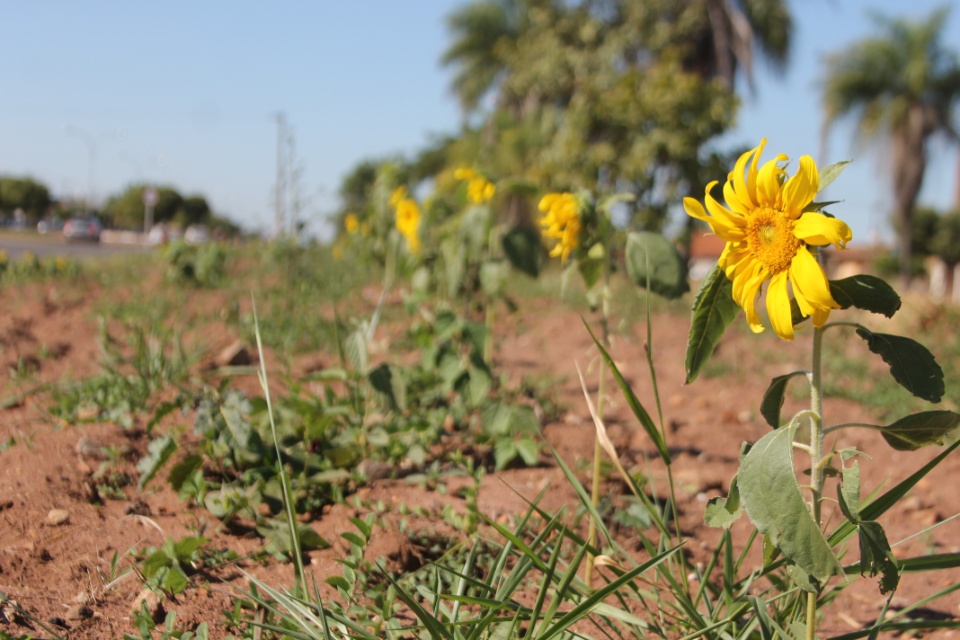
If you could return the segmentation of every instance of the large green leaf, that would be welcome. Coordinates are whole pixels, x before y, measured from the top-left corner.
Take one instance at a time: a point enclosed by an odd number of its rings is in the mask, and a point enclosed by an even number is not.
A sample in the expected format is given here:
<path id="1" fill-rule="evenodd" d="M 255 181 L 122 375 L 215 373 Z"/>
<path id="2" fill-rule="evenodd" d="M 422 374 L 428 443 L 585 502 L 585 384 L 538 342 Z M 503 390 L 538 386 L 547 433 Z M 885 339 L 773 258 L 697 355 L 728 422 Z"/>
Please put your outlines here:
<path id="1" fill-rule="evenodd" d="M 700 289 L 694 300 L 685 361 L 687 384 L 695 380 L 704 364 L 709 360 L 725 330 L 738 314 L 740 309 L 732 297 L 732 283 L 718 266 L 715 266 L 704 279 Z"/>
<path id="2" fill-rule="evenodd" d="M 894 289 L 882 279 L 864 274 L 829 282 L 831 295 L 838 304 L 844 309 L 852 307 L 891 317 L 901 308 L 901 299 Z"/>
<path id="3" fill-rule="evenodd" d="M 760 532 L 770 538 L 771 542 L 779 548 L 785 557 L 822 585 L 833 575 L 842 575 L 843 570 L 808 508 L 796 478 L 793 462 L 793 440 L 796 428 L 784 428 L 771 432 L 759 440 L 743 457 L 738 477 L 741 499 L 749 517 Z"/>
<path id="4" fill-rule="evenodd" d="M 391 410 L 398 412 L 404 411 L 406 407 L 406 384 L 399 372 L 390 365 L 385 363 L 372 370 L 368 377 L 372 387 L 385 398 Z"/>
<path id="5" fill-rule="evenodd" d="M 879 355 L 890 367 L 891 374 L 898 383 L 917 397 L 936 403 L 940 402 L 945 390 L 943 372 L 933 356 L 924 346 L 909 338 L 889 334 L 873 333 L 863 327 L 857 327 L 857 334 L 866 341 L 870 350 Z"/>
<path id="6" fill-rule="evenodd" d="M 785 394 L 788 382 L 792 377 L 806 375 L 806 372 L 800 371 L 796 371 L 791 373 L 773 378 L 765 393 L 760 406 L 760 412 L 768 424 L 775 429 L 781 426 L 780 414 L 785 398 Z"/>
<path id="7" fill-rule="evenodd" d="M 915 414 L 902 418 L 884 428 L 881 432 L 888 444 L 895 449 L 903 451 L 910 451 L 932 444 L 941 444 L 944 437 L 960 425 L 960 414 L 950 411 L 941 411 L 928 411 Z"/>
<path id="8" fill-rule="evenodd" d="M 532 277 L 538 277 L 543 261 L 543 251 L 539 234 L 534 230 L 525 226 L 515 226 L 505 233 L 502 239 L 504 252 L 513 267 Z"/>
<path id="9" fill-rule="evenodd" d="M 674 299 L 689 291 L 686 263 L 679 254 L 675 246 L 661 234 L 650 232 L 631 232 L 627 237 L 625 252 L 626 269 L 629 276 L 636 285 L 650 290 L 669 299 Z"/>

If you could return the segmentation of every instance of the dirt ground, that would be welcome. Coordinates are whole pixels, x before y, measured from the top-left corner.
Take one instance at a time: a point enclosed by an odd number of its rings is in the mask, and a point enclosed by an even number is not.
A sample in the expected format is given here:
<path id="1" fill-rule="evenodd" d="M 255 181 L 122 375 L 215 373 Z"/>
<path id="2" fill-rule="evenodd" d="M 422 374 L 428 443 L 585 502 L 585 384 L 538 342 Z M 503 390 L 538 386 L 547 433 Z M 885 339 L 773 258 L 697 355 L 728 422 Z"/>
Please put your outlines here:
<path id="1" fill-rule="evenodd" d="M 149 442 L 142 420 L 131 429 L 108 423 L 65 424 L 47 412 L 48 395 L 35 387 L 45 382 L 78 379 L 98 372 L 96 300 L 128 295 L 93 285 L 81 295 L 72 294 L 68 285 L 48 282 L 3 290 L 0 323 L 4 406 L 0 415 L 0 513 L 0 589 L 6 602 L 0 613 L 0 631 L 46 637 L 49 633 L 19 610 L 71 639 L 117 638 L 134 631 L 131 612 L 144 587 L 136 572 L 122 572 L 132 564 L 128 550 L 160 545 L 167 536 L 195 535 L 200 518 L 214 519 L 184 506 L 165 482 L 154 482 L 141 494 L 129 485 L 120 496 L 99 497 L 92 479 L 106 450 L 120 452 L 121 462 L 132 475 Z M 727 491 L 742 441 L 755 441 L 769 430 L 756 408 L 771 377 L 804 367 L 806 341 L 786 346 L 771 335 L 756 337 L 743 330 L 731 330 L 720 345 L 717 371 L 684 386 L 683 363 L 688 324 L 684 316 L 658 313 L 653 321 L 654 349 L 663 414 L 668 429 L 686 549 L 695 563 L 704 561 L 720 534 L 702 525 L 705 501 Z M 576 362 L 596 380 L 595 352 L 579 318 L 583 312 L 550 300 L 527 300 L 516 315 L 502 319 L 497 329 L 504 336 L 495 353 L 495 368 L 514 384 L 527 377 L 551 381 L 551 392 L 562 409 L 561 418 L 543 425 L 543 434 L 585 482 L 594 433 L 576 374 Z M 375 480 L 344 504 L 335 505 L 310 523 L 332 548 L 310 553 L 310 567 L 320 581 L 341 571 L 336 559 L 348 552 L 340 533 L 355 530 L 348 518 L 365 515 L 363 504 L 420 505 L 432 510 L 446 504 L 465 508 L 456 491 L 434 492 L 400 478 Z M 207 621 L 215 639 L 232 633 L 221 624 L 239 589 L 247 587 L 246 572 L 279 587 L 293 585 L 291 565 L 243 562 L 221 566 L 195 577 L 191 588 L 161 605 L 177 613 L 183 629 Z M 526 502 L 545 489 L 544 509 L 575 508 L 575 496 L 552 459 L 545 453 L 540 466 L 487 473 L 479 497 L 479 511 L 501 523 L 527 511 Z M 882 519 L 891 543 L 960 512 L 960 456 L 953 455 Z M 655 450 L 611 383 L 607 413 L 610 433 L 627 468 L 643 470 L 661 487 L 664 471 L 655 461 Z M 843 436 L 874 456 L 861 462 L 865 490 L 894 483 L 910 474 L 938 452 L 896 453 L 866 433 Z M 824 625 L 824 636 L 856 630 L 873 621 L 884 601 L 874 580 L 862 580 L 845 591 Z M 617 326 L 612 354 L 645 406 L 654 407 L 645 352 L 645 326 Z M 401 534 L 393 517 L 384 516 L 367 553 L 394 570 L 417 568 L 422 560 L 417 541 Z M 899 556 L 960 552 L 960 527 L 953 522 L 894 548 Z M 901 606 L 960 580 L 960 572 L 905 575 L 893 605 Z M 212 355 L 237 338 L 225 324 L 191 328 L 193 340 Z M 247 554 L 257 550 L 262 540 L 209 527 L 204 532 L 214 546 Z M 828 401 L 825 412 L 828 423 L 872 421 L 869 412 L 852 401 Z M 956 593 L 931 603 L 922 613 L 936 619 L 960 615 L 960 597 Z M 625 490 L 612 476 L 604 485 L 604 494 L 616 500 Z M 193 303 L 214 308 L 224 302 L 213 292 Z M 447 526 L 411 517 L 416 531 Z M 20 362 L 31 365 L 29 381 L 13 374 Z M 176 428 L 184 419 L 172 415 L 157 430 Z M 380 336 L 383 352 L 390 354 L 389 333 Z M 317 362 L 317 354 L 303 354 L 302 362 Z M 954 637 L 956 632 L 944 631 L 927 637 Z M 258 388 L 254 378 L 243 383 L 253 392 Z M 747 531 L 745 518 L 734 531 Z"/>

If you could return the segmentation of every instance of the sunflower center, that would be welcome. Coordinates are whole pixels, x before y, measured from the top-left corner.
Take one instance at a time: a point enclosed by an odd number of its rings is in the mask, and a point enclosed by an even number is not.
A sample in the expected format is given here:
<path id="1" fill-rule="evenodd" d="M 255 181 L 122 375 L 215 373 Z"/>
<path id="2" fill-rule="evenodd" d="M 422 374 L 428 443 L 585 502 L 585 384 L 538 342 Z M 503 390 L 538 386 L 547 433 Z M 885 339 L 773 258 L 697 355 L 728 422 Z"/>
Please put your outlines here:
<path id="1" fill-rule="evenodd" d="M 794 233 L 794 221 L 790 219 L 780 211 L 768 208 L 763 208 L 755 211 L 751 220 L 747 225 L 747 243 L 752 253 L 767 269 L 772 275 L 787 269 L 803 243 Z"/>

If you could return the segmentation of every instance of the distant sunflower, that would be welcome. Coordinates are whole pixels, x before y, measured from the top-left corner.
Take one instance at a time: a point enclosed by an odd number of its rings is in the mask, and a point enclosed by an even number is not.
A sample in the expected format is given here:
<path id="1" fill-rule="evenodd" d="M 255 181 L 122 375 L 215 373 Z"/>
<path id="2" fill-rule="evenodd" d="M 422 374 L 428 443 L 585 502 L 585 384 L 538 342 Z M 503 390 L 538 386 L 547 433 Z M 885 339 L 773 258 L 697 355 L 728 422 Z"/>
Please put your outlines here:
<path id="1" fill-rule="evenodd" d="M 549 193 L 542 198 L 538 206 L 539 210 L 544 214 L 537 222 L 543 229 L 543 235 L 558 241 L 549 254 L 553 257 L 560 257 L 562 262 L 566 261 L 570 254 L 579 244 L 579 238 L 582 227 L 580 220 L 579 203 L 577 197 L 571 193 Z"/>
<path id="2" fill-rule="evenodd" d="M 718 180 L 708 184 L 705 191 L 706 210 L 695 198 L 684 198 L 684 207 L 688 215 L 708 223 L 715 234 L 727 242 L 718 264 L 733 283 L 733 298 L 744 310 L 751 329 L 759 334 L 764 329 L 755 306 L 762 287 L 766 282 L 766 309 L 773 329 L 782 339 L 791 340 L 794 334 L 790 299 L 792 294 L 803 316 L 812 318 L 814 326 L 819 327 L 826 323 L 831 309 L 840 308 L 831 295 L 826 274 L 809 246 L 834 245 L 843 249 L 853 236 L 847 224 L 818 212 L 805 210 L 813 201 L 819 186 L 819 172 L 811 156 L 801 156 L 796 174 L 791 177 L 777 164 L 788 160 L 782 153 L 758 169 L 759 158 L 766 143 L 764 138 L 759 146 L 741 155 L 723 187 L 724 200 L 729 208 L 724 207 L 710 195 Z"/>

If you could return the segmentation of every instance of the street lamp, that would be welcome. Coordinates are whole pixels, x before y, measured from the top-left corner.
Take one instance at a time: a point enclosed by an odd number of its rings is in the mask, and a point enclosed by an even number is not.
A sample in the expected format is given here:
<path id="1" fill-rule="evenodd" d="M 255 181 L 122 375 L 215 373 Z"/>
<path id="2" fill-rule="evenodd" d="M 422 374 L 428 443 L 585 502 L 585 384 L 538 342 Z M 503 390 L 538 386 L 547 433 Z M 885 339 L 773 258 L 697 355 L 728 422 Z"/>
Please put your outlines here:
<path id="1" fill-rule="evenodd" d="M 88 156 L 87 195 L 84 204 L 84 213 L 88 214 L 95 196 L 94 190 L 95 180 L 95 168 L 97 152 L 97 138 L 102 138 L 108 136 L 113 136 L 119 140 L 123 140 L 125 136 L 123 129 L 119 128 L 101 133 L 99 136 L 95 137 L 87 131 L 72 124 L 65 124 L 64 129 L 65 135 L 79 138 L 87 146 Z"/>

